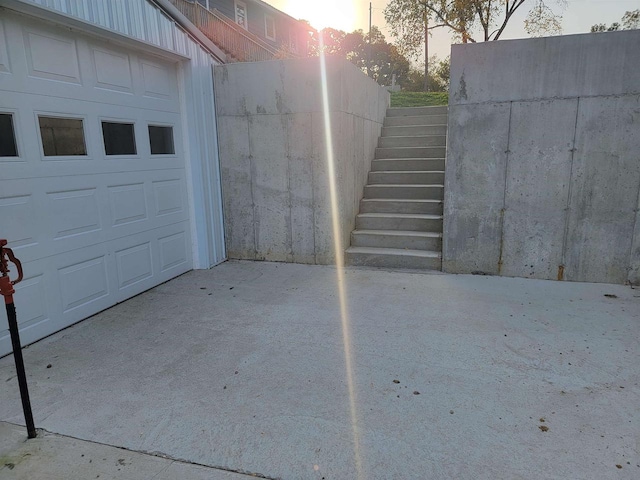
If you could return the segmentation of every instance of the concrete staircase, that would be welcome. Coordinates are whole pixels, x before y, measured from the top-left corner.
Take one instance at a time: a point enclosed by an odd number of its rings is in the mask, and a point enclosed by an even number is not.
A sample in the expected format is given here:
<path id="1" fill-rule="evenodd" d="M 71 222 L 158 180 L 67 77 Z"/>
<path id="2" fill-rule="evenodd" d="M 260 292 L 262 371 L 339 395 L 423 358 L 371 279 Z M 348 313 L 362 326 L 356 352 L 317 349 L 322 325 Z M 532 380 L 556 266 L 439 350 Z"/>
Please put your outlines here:
<path id="1" fill-rule="evenodd" d="M 437 107 L 389 108 L 384 122 L 384 127 L 360 205 L 360 212 L 356 218 L 356 228 L 351 235 L 351 247 L 346 250 L 346 264 L 351 265 L 398 268 L 441 270 L 442 236 L 442 221 L 447 120 L 447 106 Z"/>

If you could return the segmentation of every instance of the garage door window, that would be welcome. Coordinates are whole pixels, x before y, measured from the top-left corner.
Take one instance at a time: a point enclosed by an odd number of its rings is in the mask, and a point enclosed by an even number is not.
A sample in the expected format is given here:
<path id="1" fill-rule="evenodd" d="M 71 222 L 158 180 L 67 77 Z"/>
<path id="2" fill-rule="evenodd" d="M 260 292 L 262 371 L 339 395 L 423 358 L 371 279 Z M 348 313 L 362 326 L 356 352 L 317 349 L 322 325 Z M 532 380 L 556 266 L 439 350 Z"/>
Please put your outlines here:
<path id="1" fill-rule="evenodd" d="M 174 154 L 173 128 L 168 126 L 155 126 L 149 125 L 148 129 L 149 131 L 150 147 L 152 155 L 170 154 Z"/>
<path id="2" fill-rule="evenodd" d="M 87 155 L 83 123 L 83 119 L 39 116 L 39 124 L 44 154 L 46 156 L 83 156 Z"/>
<path id="3" fill-rule="evenodd" d="M 10 114 L 0 113 L 0 157 L 14 157 L 18 156 L 13 121 L 13 116 Z"/>
<path id="4" fill-rule="evenodd" d="M 128 123 L 119 123 L 102 121 L 102 127 L 105 151 L 106 155 L 137 155 L 134 129 L 134 124 Z"/>

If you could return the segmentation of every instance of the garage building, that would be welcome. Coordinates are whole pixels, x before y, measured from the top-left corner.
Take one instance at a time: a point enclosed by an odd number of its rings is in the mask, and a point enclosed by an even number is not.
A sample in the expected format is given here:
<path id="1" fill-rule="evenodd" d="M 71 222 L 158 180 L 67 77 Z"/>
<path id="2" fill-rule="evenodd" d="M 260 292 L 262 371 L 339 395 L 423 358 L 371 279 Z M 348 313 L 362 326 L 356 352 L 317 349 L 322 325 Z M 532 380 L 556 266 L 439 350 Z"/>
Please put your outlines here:
<path id="1" fill-rule="evenodd" d="M 30 343 L 194 268 L 208 268 L 225 260 L 212 66 L 224 60 L 224 54 L 164 0 L 0 0 L 0 238 L 6 238 L 25 268 L 25 280 L 16 286 L 16 303 L 23 344 Z M 0 328 L 0 356 L 12 351 L 4 313 Z"/>

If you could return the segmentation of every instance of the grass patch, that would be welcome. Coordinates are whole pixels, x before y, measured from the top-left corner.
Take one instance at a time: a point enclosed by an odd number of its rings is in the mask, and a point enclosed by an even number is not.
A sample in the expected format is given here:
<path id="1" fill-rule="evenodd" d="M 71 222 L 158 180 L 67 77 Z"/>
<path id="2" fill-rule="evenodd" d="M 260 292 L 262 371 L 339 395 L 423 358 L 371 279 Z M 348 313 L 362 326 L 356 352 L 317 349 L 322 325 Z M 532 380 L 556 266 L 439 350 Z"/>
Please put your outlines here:
<path id="1" fill-rule="evenodd" d="M 404 92 L 395 92 L 391 93 L 391 107 L 409 107 L 432 106 L 448 105 L 448 92 Z"/>

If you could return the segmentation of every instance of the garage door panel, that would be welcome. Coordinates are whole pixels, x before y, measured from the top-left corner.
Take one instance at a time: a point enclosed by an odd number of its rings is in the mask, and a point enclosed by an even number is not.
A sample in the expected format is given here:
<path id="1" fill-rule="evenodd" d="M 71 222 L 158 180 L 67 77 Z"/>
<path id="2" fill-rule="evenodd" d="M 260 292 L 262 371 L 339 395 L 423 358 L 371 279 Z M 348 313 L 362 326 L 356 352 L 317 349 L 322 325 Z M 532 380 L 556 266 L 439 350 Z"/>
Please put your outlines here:
<path id="1" fill-rule="evenodd" d="M 111 255 L 112 261 L 109 266 L 114 274 L 114 293 L 116 302 L 122 301 L 192 269 L 192 263 L 190 251 L 190 232 L 188 222 L 155 228 L 153 238 L 149 240 L 149 235 L 144 233 L 119 239 L 111 243 L 113 250 Z"/>
<path id="2" fill-rule="evenodd" d="M 0 216 L 11 246 L 25 266 L 26 278 L 17 288 L 16 300 L 23 343 L 30 343 L 192 269 L 192 246 L 176 65 L 137 52 L 106 45 L 78 34 L 20 17 L 8 16 L 11 20 L 0 19 L 0 38 L 10 39 L 11 43 L 0 43 L 0 65 L 9 65 L 12 74 L 0 73 L 2 101 L 0 112 L 13 115 L 18 157 L 0 157 Z M 4 312 L 0 314 L 0 356 L 11 351 Z M 42 144 L 42 131 L 49 137 L 46 149 Z M 78 123 L 67 119 L 82 119 L 81 130 Z"/>
<path id="3" fill-rule="evenodd" d="M 3 178 L 19 178 L 20 172 L 24 175 L 55 176 L 66 173 L 75 175 L 91 173 L 97 170 L 103 172 L 147 169 L 184 168 L 182 157 L 182 137 L 180 126 L 180 118 L 179 114 L 144 110 L 133 107 L 120 107 L 112 105 L 99 105 L 91 104 L 88 108 L 86 102 L 71 100 L 62 102 L 58 99 L 34 94 L 16 94 L 6 96 L 0 108 L 0 113 L 11 114 L 15 131 L 18 153 L 18 157 L 0 157 L 0 164 L 8 164 L 9 171 L 3 172 Z M 39 120 L 39 116 L 60 118 L 81 119 L 87 155 L 77 156 L 44 156 Z M 129 123 L 134 124 L 136 155 L 107 155 L 104 147 L 102 124 L 102 122 Z M 154 126 L 159 125 L 171 127 L 175 154 L 151 155 L 149 132 L 149 125 Z M 52 167 L 36 166 L 39 170 L 31 172 L 19 170 L 21 165 L 35 162 L 52 163 Z M 97 112 L 93 115 L 87 113 L 88 109 Z M 26 106 L 37 106 L 37 109 L 30 108 Z"/>
<path id="4" fill-rule="evenodd" d="M 32 116 L 32 112 L 24 109 L 19 95 L 13 94 L 3 94 L 2 101 L 0 104 L 0 113 L 10 115 L 17 151 L 15 156 L 6 156 L 0 157 L 0 164 L 4 170 L 1 179 L 7 179 L 9 171 L 15 167 L 20 168 L 30 162 L 39 159 L 39 152 L 37 142 L 33 141 L 32 133 L 33 129 Z"/>
<path id="5" fill-rule="evenodd" d="M 185 197 L 184 192 L 185 190 L 183 178 L 168 178 L 170 179 L 155 180 L 152 182 L 153 194 L 154 198 L 155 216 L 166 222 L 171 221 L 167 217 L 182 217 L 186 211 L 186 206 L 184 201 Z"/>
<path id="6" fill-rule="evenodd" d="M 5 26 L 5 51 L 3 56 L 0 43 L 0 70 L 13 73 L 3 78 L 3 89 L 18 92 L 46 89 L 46 95 L 59 98 L 78 98 L 86 101 L 126 106 L 130 104 L 132 95 L 138 97 L 136 101 L 146 108 L 162 111 L 175 111 L 179 109 L 179 98 L 174 94 L 178 81 L 174 62 L 161 60 L 155 57 L 93 41 L 89 38 L 22 18 L 19 22 L 8 22 Z M 7 46 L 10 37 L 11 49 Z"/>
<path id="7" fill-rule="evenodd" d="M 13 249 L 17 252 L 26 247 L 32 247 L 36 245 L 40 242 L 40 231 L 36 222 L 30 222 L 24 220 L 37 218 L 38 207 L 36 205 L 35 195 L 26 189 L 16 189 L 2 186 L 0 199 L 0 217 L 2 221 L 3 232 Z"/>
<path id="8" fill-rule="evenodd" d="M 128 224 L 145 221 L 149 219 L 148 204 L 146 196 L 144 182 L 131 183 L 131 178 L 124 184 L 107 186 L 108 193 L 112 227 L 120 227 Z"/>
<path id="9" fill-rule="evenodd" d="M 63 99 L 76 98 L 86 102 L 117 106 L 125 108 L 131 104 L 132 97 L 136 97 L 136 102 L 145 108 L 154 111 L 170 113 L 179 107 L 178 99 L 169 100 L 159 96 L 136 96 L 126 92 L 107 91 L 103 88 L 91 87 L 64 82 L 48 80 L 42 78 L 28 77 L 23 80 L 23 85 L 19 84 L 18 76 L 6 75 L 7 80 L 3 88 L 17 93 L 26 90 L 47 90 L 45 96 L 54 99 Z"/>
<path id="10" fill-rule="evenodd" d="M 181 222 L 188 222 L 189 214 L 186 199 L 186 184 L 181 170 L 85 175 L 68 177 L 40 178 L 1 182 L 0 211 L 11 244 L 20 258 L 31 261 L 51 255 L 56 255 L 89 245 L 110 241 Z"/>
<path id="11" fill-rule="evenodd" d="M 43 262 L 23 262 L 25 273 L 24 280 L 15 286 L 16 292 L 14 296 L 21 339 L 23 344 L 30 343 L 49 333 L 53 332 L 63 327 L 54 328 L 53 324 L 56 314 L 60 307 L 60 301 L 56 288 L 51 288 L 52 283 L 51 278 L 55 272 L 48 270 Z M 8 326 L 5 311 L 0 314 L 0 352 L 11 351 L 11 343 L 8 330 Z M 16 272 L 12 270 L 12 276 Z"/>
<path id="12" fill-rule="evenodd" d="M 109 287 L 107 279 L 107 271 L 105 255 L 101 255 L 58 269 L 58 275 L 63 307 L 63 313 L 85 306 L 109 295 Z"/>
<path id="13" fill-rule="evenodd" d="M 115 254 L 118 277 L 118 289 L 123 290 L 152 278 L 153 274 L 153 263 L 151 251 L 151 242 L 147 241 L 136 245 L 117 250 Z"/>
<path id="14" fill-rule="evenodd" d="M 178 166 L 182 159 L 177 158 L 173 159 L 158 159 L 153 162 L 140 162 L 134 163 L 130 161 L 112 160 L 106 165 L 100 161 L 76 161 L 54 162 L 44 162 L 28 159 L 20 164 L 13 162 L 0 160 L 0 168 L 2 168 L 2 179 L 0 183 L 0 195 L 5 193 L 3 185 L 11 180 L 13 182 L 32 177 L 36 175 L 43 179 L 60 177 L 61 170 L 74 171 L 76 176 L 93 175 L 110 175 L 114 170 L 120 173 L 132 175 L 139 173 L 143 174 L 157 170 L 166 171 L 177 171 L 180 176 L 185 169 Z"/>
<path id="15" fill-rule="evenodd" d="M 158 228 L 153 231 L 153 238 L 149 240 L 149 231 L 110 242 L 78 249 L 23 264 L 27 273 L 24 281 L 17 285 L 15 298 L 23 343 L 27 344 L 101 311 L 117 303 L 192 269 L 190 250 L 190 236 L 188 222 Z M 0 351 L 7 352 L 11 350 L 5 311 L 0 314 Z"/>
<path id="16" fill-rule="evenodd" d="M 77 84 L 81 84 L 80 67 L 77 42 L 75 38 L 56 34 L 38 29 L 25 28 L 23 32 L 24 50 L 26 54 L 27 72 L 29 77 Z"/>
<path id="17" fill-rule="evenodd" d="M 160 254 L 161 272 L 167 272 L 179 268 L 184 265 L 189 261 L 186 255 L 187 249 L 187 236 L 185 231 L 179 232 L 159 238 L 160 250 Z"/>
<path id="18" fill-rule="evenodd" d="M 67 242 L 83 235 L 93 234 L 97 236 L 103 228 L 100 212 L 97 187 L 77 189 L 66 189 L 46 193 L 47 217 L 51 222 L 50 230 L 53 235 L 53 240 L 57 242 Z M 83 243 L 88 240 L 82 239 Z M 100 240 L 99 236 L 96 240 Z"/>
<path id="19" fill-rule="evenodd" d="M 90 47 L 93 65 L 95 70 L 94 87 L 100 89 L 130 94 L 134 94 L 134 87 L 131 57 L 128 53 L 91 45 Z"/>

